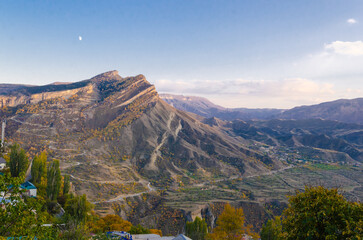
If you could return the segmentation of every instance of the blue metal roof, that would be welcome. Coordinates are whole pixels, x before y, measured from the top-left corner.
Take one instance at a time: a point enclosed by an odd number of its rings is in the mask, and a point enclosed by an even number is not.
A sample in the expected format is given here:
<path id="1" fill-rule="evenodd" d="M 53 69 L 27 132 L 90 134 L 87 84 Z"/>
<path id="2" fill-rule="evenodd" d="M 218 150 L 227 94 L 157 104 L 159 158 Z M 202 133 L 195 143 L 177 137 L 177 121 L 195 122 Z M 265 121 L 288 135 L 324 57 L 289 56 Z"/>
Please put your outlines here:
<path id="1" fill-rule="evenodd" d="M 33 189 L 37 189 L 31 182 L 27 181 L 28 182 L 23 182 L 25 183 L 21 184 L 21 188 L 24 189 L 28 189 L 26 190 Z"/>

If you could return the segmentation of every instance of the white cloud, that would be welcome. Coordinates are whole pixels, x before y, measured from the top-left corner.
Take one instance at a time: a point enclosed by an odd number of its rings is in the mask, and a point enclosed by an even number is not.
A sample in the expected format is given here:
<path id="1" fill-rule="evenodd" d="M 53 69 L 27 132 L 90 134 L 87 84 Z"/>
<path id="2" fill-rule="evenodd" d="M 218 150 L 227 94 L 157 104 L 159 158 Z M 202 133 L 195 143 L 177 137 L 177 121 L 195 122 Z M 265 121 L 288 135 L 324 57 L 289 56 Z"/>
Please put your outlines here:
<path id="1" fill-rule="evenodd" d="M 362 41 L 348 42 L 338 41 L 336 41 L 325 45 L 325 49 L 334 53 L 345 55 L 356 56 L 362 56 L 363 54 L 363 43 Z"/>
<path id="2" fill-rule="evenodd" d="M 309 105 L 344 98 L 348 99 L 362 97 L 363 91 L 362 81 L 363 79 L 363 41 L 351 42 L 335 41 L 323 46 L 319 52 L 313 53 L 291 63 L 292 64 L 281 65 L 277 68 L 280 73 L 271 80 L 256 80 L 244 79 L 224 80 L 226 79 L 216 80 L 184 79 L 176 81 L 168 80 L 167 79 L 156 81 L 155 85 L 159 92 L 176 94 L 193 95 L 206 97 L 215 103 L 227 107 L 271 108 L 289 108 L 302 105 Z M 273 74 L 266 75 L 271 77 Z"/>
<path id="3" fill-rule="evenodd" d="M 349 24 L 353 24 L 357 23 L 357 20 L 356 20 L 352 18 L 348 19 L 347 22 Z"/>

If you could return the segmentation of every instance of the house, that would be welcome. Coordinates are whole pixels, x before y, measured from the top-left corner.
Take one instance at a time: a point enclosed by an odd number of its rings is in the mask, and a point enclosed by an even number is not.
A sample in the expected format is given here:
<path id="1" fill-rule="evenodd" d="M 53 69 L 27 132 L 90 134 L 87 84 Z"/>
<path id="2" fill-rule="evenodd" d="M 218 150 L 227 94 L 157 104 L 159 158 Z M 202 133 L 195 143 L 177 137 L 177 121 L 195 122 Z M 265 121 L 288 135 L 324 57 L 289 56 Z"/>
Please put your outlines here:
<path id="1" fill-rule="evenodd" d="M 29 197 L 36 197 L 37 195 L 37 188 L 30 182 L 28 181 L 21 184 L 20 188 L 24 190 L 25 190 L 24 196 L 25 195 Z"/>
<path id="2" fill-rule="evenodd" d="M 4 158 L 0 157 L 0 170 L 3 170 L 6 166 L 6 160 Z"/>
<path id="3" fill-rule="evenodd" d="M 189 238 L 182 234 L 181 234 L 176 237 L 171 240 L 193 240 Z"/>
<path id="4" fill-rule="evenodd" d="M 193 240 L 189 238 L 182 234 L 181 234 L 176 237 L 170 236 L 160 237 L 159 235 L 155 234 L 137 234 L 133 235 L 132 234 L 133 240 Z"/>
<path id="5" fill-rule="evenodd" d="M 173 237 L 160 237 L 159 235 L 155 234 L 134 234 L 132 235 L 133 239 L 134 240 L 171 240 L 175 238 Z"/>

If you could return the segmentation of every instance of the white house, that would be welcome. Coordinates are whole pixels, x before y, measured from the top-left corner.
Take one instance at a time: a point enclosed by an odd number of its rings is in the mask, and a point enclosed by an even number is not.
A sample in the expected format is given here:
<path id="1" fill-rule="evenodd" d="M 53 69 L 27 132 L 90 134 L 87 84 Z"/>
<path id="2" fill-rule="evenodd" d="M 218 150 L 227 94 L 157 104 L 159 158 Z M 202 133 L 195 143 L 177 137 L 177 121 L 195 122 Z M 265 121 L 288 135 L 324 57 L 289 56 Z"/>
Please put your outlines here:
<path id="1" fill-rule="evenodd" d="M 5 168 L 6 164 L 6 160 L 4 158 L 0 157 L 0 170 L 3 170 Z"/>
<path id="2" fill-rule="evenodd" d="M 25 190 L 25 193 L 23 193 L 29 197 L 36 197 L 37 195 L 37 188 L 30 182 L 28 181 L 21 184 L 20 188 Z"/>

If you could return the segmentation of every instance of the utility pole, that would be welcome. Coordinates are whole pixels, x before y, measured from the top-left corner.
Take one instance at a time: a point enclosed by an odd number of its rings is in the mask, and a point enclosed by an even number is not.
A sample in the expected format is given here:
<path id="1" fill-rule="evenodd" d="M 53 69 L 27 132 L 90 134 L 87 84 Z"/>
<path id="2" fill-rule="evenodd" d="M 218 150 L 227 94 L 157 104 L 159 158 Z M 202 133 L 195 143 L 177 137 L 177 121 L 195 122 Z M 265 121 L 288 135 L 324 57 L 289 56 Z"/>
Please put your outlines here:
<path id="1" fill-rule="evenodd" d="M 4 147 L 5 131 L 6 123 L 6 119 L 2 121 L 2 127 L 1 142 L 1 147 Z"/>

